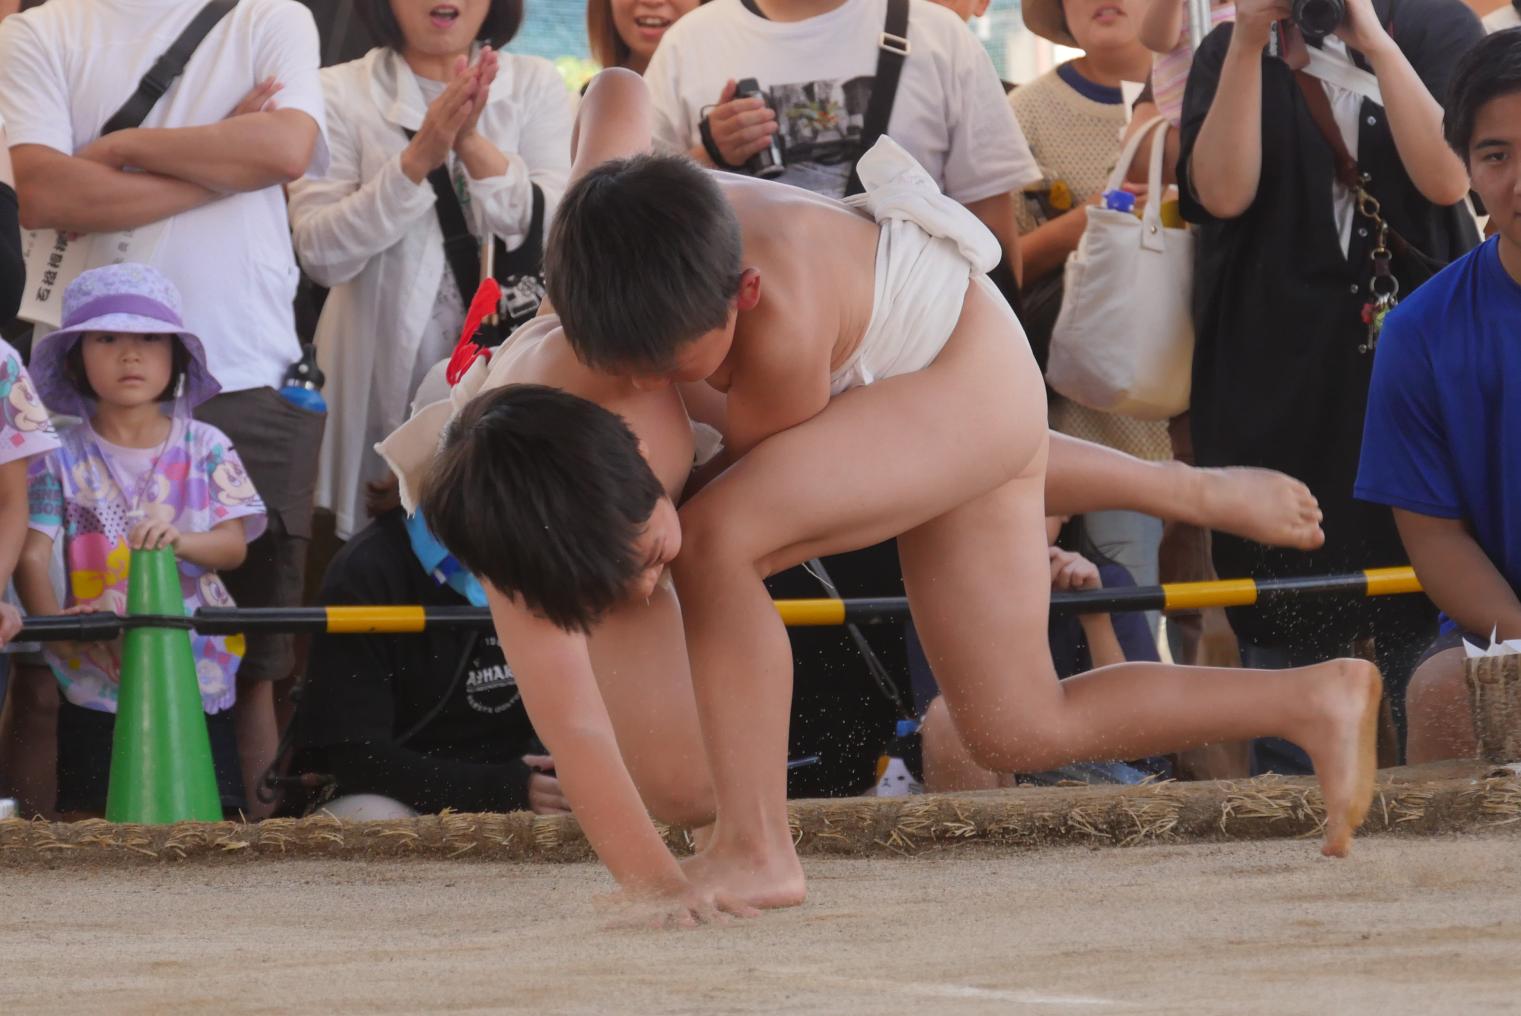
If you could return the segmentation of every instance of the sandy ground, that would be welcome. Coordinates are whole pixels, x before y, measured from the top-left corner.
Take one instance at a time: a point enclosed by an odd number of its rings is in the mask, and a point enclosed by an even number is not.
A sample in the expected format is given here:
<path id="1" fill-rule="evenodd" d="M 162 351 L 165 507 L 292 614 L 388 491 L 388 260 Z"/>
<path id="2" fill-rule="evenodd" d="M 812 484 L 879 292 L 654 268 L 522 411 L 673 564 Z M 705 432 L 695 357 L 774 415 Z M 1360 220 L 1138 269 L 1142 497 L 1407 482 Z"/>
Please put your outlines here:
<path id="1" fill-rule="evenodd" d="M 1304 840 L 1092 850 L 1069 848 L 1002 856 L 964 851 L 911 860 L 810 859 L 811 899 L 805 907 L 728 927 L 678 932 L 604 931 L 609 878 L 594 865 L 307 861 L 251 864 L 197 863 L 106 869 L 12 869 L 0 875 L 0 1010 L 8 1014 L 99 1012 L 462 1013 L 1274 1013 L 1521 1013 L 1521 834 L 1363 841 L 1350 861 L 1326 861 Z"/>

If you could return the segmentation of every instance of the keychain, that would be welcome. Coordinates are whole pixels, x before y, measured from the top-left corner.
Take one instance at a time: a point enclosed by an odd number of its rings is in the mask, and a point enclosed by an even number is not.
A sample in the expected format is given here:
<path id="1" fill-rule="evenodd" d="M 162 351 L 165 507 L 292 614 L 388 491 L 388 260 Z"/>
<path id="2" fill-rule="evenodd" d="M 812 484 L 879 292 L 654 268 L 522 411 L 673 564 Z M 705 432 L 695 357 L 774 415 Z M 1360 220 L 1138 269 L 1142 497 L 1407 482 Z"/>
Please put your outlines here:
<path id="1" fill-rule="evenodd" d="M 1361 318 L 1367 329 L 1367 340 L 1357 348 L 1360 353 L 1369 354 L 1375 350 L 1386 316 L 1398 304 L 1399 282 L 1392 272 L 1392 255 L 1388 245 L 1388 227 L 1379 214 L 1380 206 L 1376 198 L 1360 188 L 1357 196 L 1359 212 L 1374 223 L 1377 233 L 1375 245 L 1370 254 L 1372 273 L 1369 283 L 1369 301 L 1362 307 Z"/>

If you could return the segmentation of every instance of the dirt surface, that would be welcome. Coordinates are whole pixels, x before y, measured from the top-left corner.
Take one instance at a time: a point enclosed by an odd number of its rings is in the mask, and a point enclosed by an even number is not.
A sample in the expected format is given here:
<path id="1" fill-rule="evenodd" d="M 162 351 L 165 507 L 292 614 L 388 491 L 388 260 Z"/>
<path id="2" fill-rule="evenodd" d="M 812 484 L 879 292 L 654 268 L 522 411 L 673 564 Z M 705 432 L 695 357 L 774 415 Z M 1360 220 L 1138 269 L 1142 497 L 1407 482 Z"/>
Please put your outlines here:
<path id="1" fill-rule="evenodd" d="M 809 859 L 811 897 L 805 907 L 728 927 L 682 932 L 604 931 L 611 880 L 593 865 L 517 865 L 430 861 L 290 861 L 280 864 L 189 863 L 91 870 L 37 868 L 0 872 L 0 1011 L 12 1014 L 97 1012 L 346 1013 L 501 1012 L 566 1013 L 1293 1013 L 1521 1013 L 1521 835 L 1362 839 L 1350 861 L 1327 861 L 1305 840 L 1002 854 L 964 850 L 911 860 Z"/>

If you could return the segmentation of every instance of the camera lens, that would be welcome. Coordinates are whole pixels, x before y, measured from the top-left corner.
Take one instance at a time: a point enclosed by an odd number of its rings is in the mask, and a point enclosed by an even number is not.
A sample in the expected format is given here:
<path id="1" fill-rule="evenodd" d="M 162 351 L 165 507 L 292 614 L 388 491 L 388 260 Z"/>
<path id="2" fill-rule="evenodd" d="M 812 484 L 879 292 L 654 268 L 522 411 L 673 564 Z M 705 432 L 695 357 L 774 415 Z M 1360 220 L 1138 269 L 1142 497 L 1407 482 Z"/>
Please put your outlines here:
<path id="1" fill-rule="evenodd" d="M 1292 18 L 1306 37 L 1310 39 L 1320 39 L 1330 34 L 1344 22 L 1346 17 L 1346 8 L 1344 0 L 1294 0 L 1292 8 Z"/>

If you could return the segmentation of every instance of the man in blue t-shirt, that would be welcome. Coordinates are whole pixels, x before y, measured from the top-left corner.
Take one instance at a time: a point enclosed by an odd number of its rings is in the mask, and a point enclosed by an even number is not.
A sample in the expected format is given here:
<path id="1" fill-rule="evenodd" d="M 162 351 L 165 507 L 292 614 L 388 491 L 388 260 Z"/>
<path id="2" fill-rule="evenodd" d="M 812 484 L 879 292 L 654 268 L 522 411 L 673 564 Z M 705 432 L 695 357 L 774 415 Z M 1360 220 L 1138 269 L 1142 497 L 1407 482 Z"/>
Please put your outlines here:
<path id="1" fill-rule="evenodd" d="M 1473 188 L 1490 212 L 1497 235 L 1441 272 L 1387 317 L 1374 366 L 1355 495 L 1360 499 L 1392 506 L 1400 536 L 1426 591 L 1444 614 L 1443 634 L 1426 652 L 1407 690 L 1410 763 L 1474 755 L 1476 748 L 1463 672 L 1462 636 L 1484 643 L 1495 629 L 1503 640 L 1521 638 L 1521 471 L 1521 386 L 1521 345 L 1521 28 L 1492 34 L 1461 60 L 1443 124 L 1447 141 L 1469 166 Z"/>

